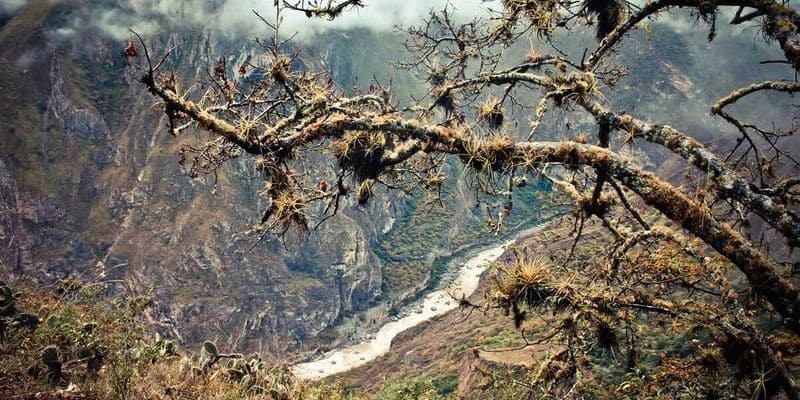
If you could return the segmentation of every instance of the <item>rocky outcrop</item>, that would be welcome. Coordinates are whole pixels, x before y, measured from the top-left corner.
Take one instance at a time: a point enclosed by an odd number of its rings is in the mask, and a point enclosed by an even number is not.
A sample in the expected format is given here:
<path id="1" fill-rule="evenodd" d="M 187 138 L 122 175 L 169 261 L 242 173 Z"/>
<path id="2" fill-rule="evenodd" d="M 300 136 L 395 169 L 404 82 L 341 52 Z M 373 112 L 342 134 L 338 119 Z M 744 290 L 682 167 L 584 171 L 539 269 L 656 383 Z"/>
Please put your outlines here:
<path id="1" fill-rule="evenodd" d="M 31 239 L 30 234 L 24 226 L 23 218 L 35 218 L 35 208 L 26 206 L 22 200 L 15 181 L 2 160 L 0 160 L 0 247 L 6 250 L 0 253 L 0 263 L 4 264 L 15 273 L 21 273 L 23 269 L 23 260 L 28 257 L 22 254 L 28 251 Z"/>
<path id="2" fill-rule="evenodd" d="M 57 60 L 53 61 L 49 78 L 51 85 L 51 93 L 47 101 L 48 108 L 44 115 L 45 125 L 51 117 L 57 125 L 60 132 L 66 135 L 74 135 L 82 139 L 103 140 L 108 136 L 108 128 L 104 119 L 95 111 L 79 104 L 66 93 L 62 68 Z"/>

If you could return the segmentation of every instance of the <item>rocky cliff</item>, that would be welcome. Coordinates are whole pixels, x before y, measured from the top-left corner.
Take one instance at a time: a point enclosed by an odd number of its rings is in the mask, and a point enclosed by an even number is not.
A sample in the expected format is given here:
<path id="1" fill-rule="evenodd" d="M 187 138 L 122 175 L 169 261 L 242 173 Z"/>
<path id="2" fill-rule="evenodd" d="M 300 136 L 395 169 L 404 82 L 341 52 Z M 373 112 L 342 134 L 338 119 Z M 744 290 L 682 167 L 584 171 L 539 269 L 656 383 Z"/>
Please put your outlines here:
<path id="1" fill-rule="evenodd" d="M 343 315 L 367 307 L 381 292 L 381 263 L 371 249 L 379 229 L 391 218 L 385 206 L 363 209 L 349 205 L 337 220 L 324 226 L 301 245 L 285 244 L 270 237 L 257 240 L 245 234 L 264 208 L 259 202 L 260 179 L 245 160 L 228 163 L 213 174 L 192 179 L 179 162 L 180 145 L 193 139 L 176 139 L 167 134 L 164 121 L 152 98 L 136 84 L 120 53 L 123 43 L 96 32 L 63 33 L 84 4 L 77 2 L 32 2 L 0 20 L 0 274 L 18 279 L 35 279 L 48 283 L 69 277 L 85 283 L 98 283 L 110 296 L 153 291 L 155 304 L 149 316 L 167 332 L 189 343 L 216 336 L 241 350 L 259 350 L 280 355 L 338 320 Z M 178 44 L 177 67 L 186 74 L 202 76 L 209 61 L 224 53 L 235 59 L 246 58 L 251 50 L 213 31 L 165 31 L 163 36 L 151 38 L 156 45 Z"/>

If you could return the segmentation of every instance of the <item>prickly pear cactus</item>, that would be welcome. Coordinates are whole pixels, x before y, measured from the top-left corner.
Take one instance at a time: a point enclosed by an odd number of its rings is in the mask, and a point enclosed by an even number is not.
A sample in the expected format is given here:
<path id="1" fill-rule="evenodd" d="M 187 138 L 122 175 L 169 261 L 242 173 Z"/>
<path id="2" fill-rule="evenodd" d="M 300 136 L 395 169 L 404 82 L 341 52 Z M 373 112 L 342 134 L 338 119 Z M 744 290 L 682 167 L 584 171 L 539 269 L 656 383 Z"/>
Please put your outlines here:
<path id="1" fill-rule="evenodd" d="M 215 358 L 219 356 L 219 354 L 216 346 L 213 342 L 209 341 L 205 341 L 203 344 L 203 349 L 207 355 L 213 358 Z"/>
<path id="2" fill-rule="evenodd" d="M 41 353 L 40 358 L 41 362 L 47 367 L 46 377 L 47 381 L 52 383 L 60 380 L 62 376 L 62 364 L 59 360 L 59 356 L 57 348 L 51 345 L 44 348 Z"/>
<path id="3" fill-rule="evenodd" d="M 5 282 L 1 281 L 0 282 L 0 305 L 4 305 L 8 304 L 7 302 L 12 300 L 14 299 L 13 295 L 13 291 L 10 288 Z"/>
<path id="4" fill-rule="evenodd" d="M 34 330 L 40 324 L 39 318 L 37 315 L 29 313 L 20 313 L 14 317 L 11 323 L 11 326 L 19 328 L 25 328 L 29 330 Z"/>
<path id="5" fill-rule="evenodd" d="M 202 369 L 204 372 L 209 370 L 213 365 L 222 359 L 240 359 L 243 355 L 235 353 L 223 354 L 219 353 L 217 347 L 213 342 L 209 341 L 205 341 L 203 344 L 203 348 L 204 360 L 202 364 Z"/>
<path id="6" fill-rule="evenodd" d="M 155 345 L 155 349 L 156 348 L 160 357 L 168 357 L 172 356 L 177 355 L 176 347 L 174 341 L 166 339 L 158 339 Z"/>
<path id="7" fill-rule="evenodd" d="M 83 334 L 87 335 L 91 335 L 96 329 L 97 327 L 97 323 L 95 322 L 90 322 L 83 324 L 83 325 L 81 329 Z"/>
<path id="8" fill-rule="evenodd" d="M 0 282 L 0 316 L 10 316 L 16 314 L 16 299 L 14 295 L 13 291 L 8 285 L 1 281 Z"/>
<path id="9" fill-rule="evenodd" d="M 41 353 L 40 360 L 46 365 L 59 362 L 58 359 L 58 352 L 56 347 L 51 345 L 44 348 Z"/>

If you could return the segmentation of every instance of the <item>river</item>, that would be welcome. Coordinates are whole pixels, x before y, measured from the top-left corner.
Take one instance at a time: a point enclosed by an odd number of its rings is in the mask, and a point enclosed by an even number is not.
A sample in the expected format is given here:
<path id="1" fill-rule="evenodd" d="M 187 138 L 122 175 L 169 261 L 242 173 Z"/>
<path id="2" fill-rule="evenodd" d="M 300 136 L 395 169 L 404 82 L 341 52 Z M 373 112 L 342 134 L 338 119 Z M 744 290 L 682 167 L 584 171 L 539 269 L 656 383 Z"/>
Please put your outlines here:
<path id="1" fill-rule="evenodd" d="M 389 352 L 393 339 L 400 333 L 432 318 L 446 313 L 458 307 L 458 299 L 469 296 L 477 290 L 482 274 L 504 253 L 506 249 L 520 238 L 532 234 L 544 226 L 544 224 L 516 232 L 512 239 L 490 248 L 482 250 L 461 265 L 455 277 L 441 288 L 430 292 L 421 299 L 406 306 L 400 314 L 403 318 L 397 318 L 384 324 L 374 335 L 360 342 L 325 353 L 319 359 L 294 365 L 291 370 L 298 378 L 308 380 L 317 380 L 353 369 L 366 364 Z"/>

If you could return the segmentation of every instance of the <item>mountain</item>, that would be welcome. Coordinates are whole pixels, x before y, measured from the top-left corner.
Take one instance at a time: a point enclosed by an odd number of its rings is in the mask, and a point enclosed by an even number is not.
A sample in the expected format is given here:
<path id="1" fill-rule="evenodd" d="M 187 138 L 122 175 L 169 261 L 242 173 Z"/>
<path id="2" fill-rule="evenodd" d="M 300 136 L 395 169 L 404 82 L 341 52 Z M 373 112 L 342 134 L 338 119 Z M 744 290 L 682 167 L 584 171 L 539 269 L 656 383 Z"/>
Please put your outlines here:
<path id="1" fill-rule="evenodd" d="M 365 308 L 381 293 L 382 269 L 370 245 L 391 216 L 383 206 L 364 209 L 349 207 L 331 224 L 324 225 L 302 248 L 287 248 L 272 237 L 256 242 L 243 235 L 265 210 L 258 197 L 261 183 L 248 162 L 236 160 L 221 167 L 215 174 L 192 179 L 179 162 L 180 144 L 193 142 L 191 138 L 176 140 L 168 134 L 161 111 L 152 107 L 153 99 L 139 86 L 120 53 L 124 43 L 90 31 L 66 37 L 58 33 L 86 2 L 33 2 L 3 19 L 0 31 L 0 130 L 3 139 L 0 148 L 0 264 L 4 273 L 49 284 L 66 277 L 98 285 L 110 294 L 152 292 L 156 301 L 149 318 L 165 332 L 191 343 L 219 335 L 236 348 L 282 354 L 349 313 Z M 242 58 L 254 50 L 210 30 L 168 32 L 150 39 L 154 47 L 168 43 L 179 45 L 177 67 L 191 76 L 202 76 L 209 60 L 226 53 Z M 346 76 L 348 59 L 331 59 L 335 66 Z"/>
<path id="2" fill-rule="evenodd" d="M 468 207 L 468 196 L 454 199 L 449 210 L 422 206 L 423 198 L 383 193 L 366 208 L 353 203 L 301 242 L 247 234 L 266 208 L 258 194 L 262 187 L 258 174 L 244 157 L 226 163 L 208 175 L 193 178 L 181 161 L 184 146 L 200 146 L 202 135 L 186 135 L 177 139 L 167 133 L 166 120 L 151 95 L 137 83 L 135 71 L 128 67 L 120 51 L 133 36 L 107 32 L 89 21 L 104 9 L 140 12 L 136 2 L 110 1 L 90 3 L 80 0 L 31 2 L 0 18 L 0 131 L 3 137 L 0 152 L 0 271 L 17 279 L 33 279 L 47 285 L 69 278 L 99 288 L 110 297 L 151 292 L 155 300 L 147 318 L 164 334 L 191 345 L 212 337 L 239 351 L 259 351 L 276 357 L 295 356 L 296 350 L 330 346 L 347 336 L 361 333 L 365 321 L 386 319 L 394 307 L 413 297 L 437 279 L 440 270 L 430 270 L 438 254 L 446 254 L 486 230 L 481 215 Z M 388 67 L 401 45 L 398 34 L 355 28 L 321 33 L 293 45 L 304 59 L 324 64 L 338 86 L 348 89 L 368 85 L 373 78 L 392 84 L 399 102 L 420 91 L 412 76 Z M 204 77 L 213 61 L 224 55 L 232 66 L 257 56 L 257 46 L 245 36 L 196 25 L 181 26 L 159 15 L 164 29 L 146 38 L 154 50 L 177 45 L 176 56 L 169 61 L 184 77 Z M 336 325 L 346 326 L 345 331 L 329 329 Z"/>
<path id="3" fill-rule="evenodd" d="M 211 337 L 227 349 L 257 351 L 268 357 L 295 359 L 342 342 L 389 318 L 399 304 L 418 295 L 442 278 L 442 261 L 451 251 L 471 242 L 484 243 L 489 238 L 480 210 L 474 210 L 468 194 L 448 200 L 446 209 L 428 207 L 424 199 L 383 193 L 366 208 L 351 204 L 302 243 L 246 234 L 267 207 L 260 199 L 261 180 L 245 157 L 224 164 L 212 174 L 193 178 L 181 161 L 181 146 L 201 143 L 195 135 L 169 136 L 161 107 L 138 83 L 120 53 L 131 34 L 102 30 L 101 8 L 134 15 L 145 1 L 30 1 L 0 17 L 0 275 L 13 281 L 35 280 L 46 286 L 72 279 L 112 300 L 133 294 L 153 294 L 153 305 L 146 316 L 163 335 L 176 338 L 190 348 Z M 718 119 L 696 113 L 744 82 L 776 76 L 777 67 L 751 68 L 759 60 L 772 58 L 775 48 L 761 46 L 741 55 L 749 39 L 722 33 L 710 46 L 699 28 L 687 34 L 685 25 L 654 25 L 653 40 L 641 32 L 626 41 L 626 50 L 617 55 L 630 67 L 619 86 L 631 95 L 611 97 L 615 108 L 688 130 L 717 149 L 730 147 L 734 131 Z M 294 49 L 313 62 L 324 63 L 340 88 L 368 85 L 373 75 L 385 83 L 391 76 L 400 102 L 422 90 L 409 73 L 395 72 L 388 66 L 401 47 L 397 34 L 354 28 L 318 33 L 297 43 Z M 200 23 L 182 27 L 156 13 L 161 29 L 145 35 L 155 50 L 179 46 L 172 64 L 186 77 L 202 77 L 216 58 L 224 54 L 233 66 L 255 55 L 258 48 L 243 36 Z M 432 374 L 444 374 L 450 390 L 463 349 L 444 355 L 463 345 L 474 345 L 467 328 L 451 331 L 445 324 L 459 319 L 452 316 L 398 338 L 402 350 L 352 375 L 366 385 L 383 371 L 395 378 L 421 369 L 394 368 L 392 361 L 414 362 L 410 351 L 424 341 L 438 347 L 423 357 L 448 364 Z M 593 127 L 590 119 L 567 125 L 574 118 L 556 110 L 539 129 L 540 138 L 572 137 Z M 651 145 L 629 148 L 643 163 L 664 164 L 659 172 L 677 183 L 685 179 L 674 157 Z M 593 33 L 579 31 L 555 41 L 573 55 L 594 44 Z M 780 120 L 781 99 L 742 111 L 756 121 Z M 512 222 L 521 223 L 547 186 L 533 186 L 523 197 L 528 207 L 516 207 Z M 482 340 L 489 341 L 514 333 L 491 323 Z M 508 48 L 506 57 L 519 60 L 530 48 Z M 515 115 L 524 136 L 528 114 L 524 109 Z M 412 337 L 423 329 L 426 336 Z M 223 2 L 208 2 L 210 8 Z"/>

